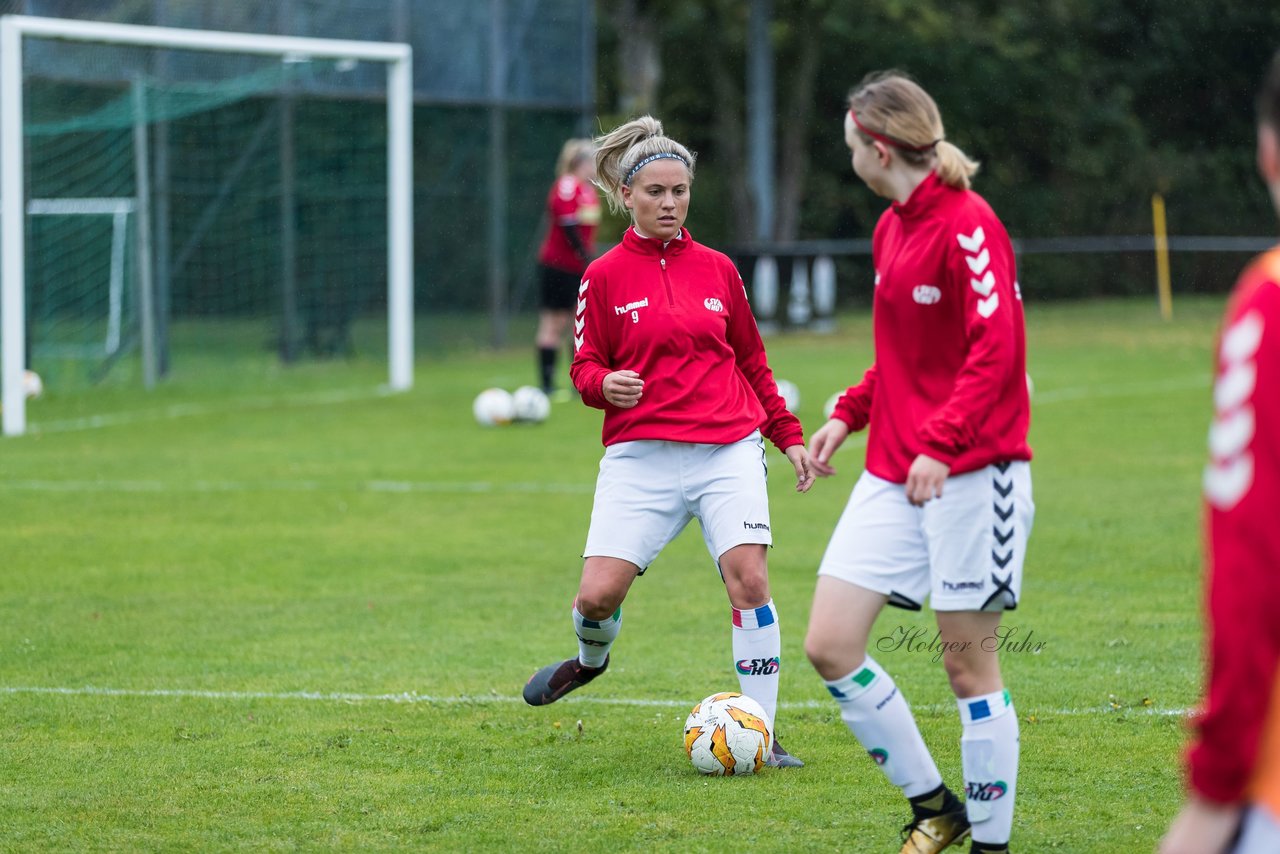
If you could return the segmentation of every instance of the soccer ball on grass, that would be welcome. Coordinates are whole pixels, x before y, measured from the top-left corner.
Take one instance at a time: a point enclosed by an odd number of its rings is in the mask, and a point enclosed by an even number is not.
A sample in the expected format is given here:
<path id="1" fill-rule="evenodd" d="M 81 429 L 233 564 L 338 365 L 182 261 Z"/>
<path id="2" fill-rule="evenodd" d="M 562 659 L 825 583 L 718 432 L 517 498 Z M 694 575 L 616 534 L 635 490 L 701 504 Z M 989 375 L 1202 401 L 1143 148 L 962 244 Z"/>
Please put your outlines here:
<path id="1" fill-rule="evenodd" d="M 751 698 L 735 692 L 721 692 L 707 697 L 695 706 L 686 721 L 684 740 L 686 753 L 697 770 L 706 775 L 725 776 L 753 774 L 762 768 L 772 749 L 772 724 L 763 708 Z"/>
<path id="2" fill-rule="evenodd" d="M 538 387 L 525 385 L 519 388 L 513 393 L 513 403 L 514 419 L 519 422 L 540 423 L 546 420 L 549 415 L 551 407 L 549 397 Z"/>
<path id="3" fill-rule="evenodd" d="M 509 424 L 514 416 L 514 401 L 511 393 L 499 388 L 488 388 L 481 392 L 475 399 L 473 405 L 473 415 L 479 424 L 486 427 Z"/>

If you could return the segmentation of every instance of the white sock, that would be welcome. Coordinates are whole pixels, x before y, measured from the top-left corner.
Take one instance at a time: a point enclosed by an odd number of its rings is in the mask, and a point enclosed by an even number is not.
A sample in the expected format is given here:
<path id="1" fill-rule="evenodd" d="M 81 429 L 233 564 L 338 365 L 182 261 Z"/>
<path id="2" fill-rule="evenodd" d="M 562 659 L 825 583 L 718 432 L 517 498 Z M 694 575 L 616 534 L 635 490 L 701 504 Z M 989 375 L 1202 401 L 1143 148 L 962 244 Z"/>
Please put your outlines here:
<path id="1" fill-rule="evenodd" d="M 966 808 L 975 842 L 1008 843 L 1011 832 L 1019 757 L 1019 725 L 1008 691 L 1003 690 L 991 694 L 957 700 L 964 729 L 961 741 L 962 764 L 966 788 Z"/>
<path id="2" fill-rule="evenodd" d="M 847 676 L 825 683 L 829 691 L 839 704 L 842 718 L 851 731 L 892 782 L 909 798 L 930 792 L 942 784 L 942 778 L 922 738 L 906 701 L 892 679 L 869 655 L 863 663 Z"/>
<path id="3" fill-rule="evenodd" d="M 777 612 L 771 599 L 765 605 L 754 609 L 732 609 L 732 650 L 741 693 L 753 699 L 761 705 L 776 733 L 776 712 L 779 680 L 781 648 Z"/>
<path id="4" fill-rule="evenodd" d="M 598 668 L 605 663 L 612 645 L 619 633 L 622 619 L 621 607 L 610 617 L 600 621 L 588 620 L 578 610 L 575 602 L 572 613 L 575 630 L 579 643 L 579 661 L 586 667 Z"/>

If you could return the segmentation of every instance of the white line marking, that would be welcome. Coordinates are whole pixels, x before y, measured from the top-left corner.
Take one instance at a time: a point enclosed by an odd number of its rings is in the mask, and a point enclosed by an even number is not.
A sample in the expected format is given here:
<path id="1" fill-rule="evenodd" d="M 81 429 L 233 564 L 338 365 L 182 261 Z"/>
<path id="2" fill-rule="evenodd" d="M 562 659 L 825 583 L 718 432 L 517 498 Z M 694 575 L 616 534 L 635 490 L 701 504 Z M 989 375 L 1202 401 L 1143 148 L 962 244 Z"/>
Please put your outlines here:
<path id="1" fill-rule="evenodd" d="M 11 695 L 31 694 L 41 695 L 230 700 L 264 700 L 326 702 L 458 705 L 523 703 L 522 697 L 497 694 L 444 696 L 425 695 L 414 692 L 374 694 L 343 692 L 300 691 L 292 692 L 195 690 L 181 689 L 126 689 L 89 686 L 78 687 L 0 686 L 0 694 Z M 1036 709 L 1024 710 L 1024 714 L 1070 716 L 1133 712 L 1154 716 L 1188 716 L 1193 709 L 1168 709 L 1153 707 L 1113 708 L 1107 706 L 1048 710 Z M 571 704 L 657 708 L 689 708 L 688 701 L 670 700 L 576 696 L 562 701 Z M 805 700 L 778 703 L 781 709 L 818 709 L 835 708 L 834 701 Z M 913 706 L 917 710 L 933 713 L 947 713 L 955 710 L 954 703 Z"/>
<path id="2" fill-rule="evenodd" d="M 329 405 L 387 396 L 395 393 L 385 386 L 374 388 L 328 390 L 270 397 L 257 397 L 234 399 L 212 403 L 177 404 L 159 409 L 126 411 L 59 420 L 31 422 L 31 433 L 50 433 L 75 431 L 197 416 L 298 406 Z"/>
<path id="3" fill-rule="evenodd" d="M 523 494 L 593 494 L 594 484 L 523 482 L 500 483 L 488 482 L 431 482 L 397 481 L 342 482 L 294 481 L 200 481 L 170 482 L 157 480 L 97 481 L 14 480 L 0 482 L 0 492 L 11 491 L 49 492 L 196 493 L 301 492 L 364 492 L 402 494 L 419 493 L 472 494 L 510 493 Z"/>

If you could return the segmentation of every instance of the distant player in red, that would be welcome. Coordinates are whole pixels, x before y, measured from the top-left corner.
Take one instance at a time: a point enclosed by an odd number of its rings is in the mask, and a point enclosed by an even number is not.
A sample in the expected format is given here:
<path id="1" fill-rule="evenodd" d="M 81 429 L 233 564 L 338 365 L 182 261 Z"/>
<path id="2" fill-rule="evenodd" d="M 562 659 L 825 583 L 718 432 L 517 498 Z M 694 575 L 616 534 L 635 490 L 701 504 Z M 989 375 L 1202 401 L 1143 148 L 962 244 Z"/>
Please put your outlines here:
<path id="1" fill-rule="evenodd" d="M 1260 256 L 1242 273 L 1228 304 L 1216 355 L 1215 414 L 1209 435 L 1209 462 L 1205 470 L 1208 682 L 1203 710 L 1195 722 L 1196 737 L 1187 755 L 1189 799 L 1162 842 L 1160 854 L 1273 854 L 1280 851 L 1280 525 L 1276 524 L 1280 501 L 1280 250 L 1280 246 Z M 1280 52 L 1274 58 L 1258 100 L 1257 162 L 1280 214 Z"/>
<path id="2" fill-rule="evenodd" d="M 797 491 L 806 492 L 813 482 L 801 427 L 780 396 L 739 274 L 727 256 L 696 243 L 683 225 L 689 205 L 695 158 L 683 145 L 663 135 L 661 123 L 645 115 L 598 139 L 598 178 L 613 204 L 631 210 L 633 222 L 620 243 L 590 265 L 577 288 L 573 381 L 585 404 L 604 410 L 603 442 L 606 448 L 600 467 L 580 584 L 571 614 L 580 649 L 575 657 L 543 667 L 531 676 L 522 694 L 530 705 L 546 705 L 603 674 L 621 625 L 623 601 L 633 582 L 695 517 L 725 585 L 731 607 L 733 665 L 742 693 L 756 700 L 775 723 L 781 652 L 777 612 L 770 594 L 766 555 L 772 540 L 767 491 L 765 438 L 783 452 L 795 469 Z M 775 740 L 768 764 L 779 767 L 803 765 Z"/>
<path id="3" fill-rule="evenodd" d="M 576 301 L 578 284 L 587 265 L 594 257 L 594 235 L 600 221 L 600 207 L 596 191 L 591 182 L 595 176 L 594 143 L 589 139 L 570 139 L 563 146 L 557 164 L 556 181 L 548 193 L 547 208 L 550 224 L 539 252 L 540 298 L 539 324 L 536 335 L 539 379 L 542 389 L 550 395 L 554 392 L 558 351 L 564 344 Z"/>
<path id="4" fill-rule="evenodd" d="M 1017 718 L 999 668 L 997 627 L 1019 600 L 1023 560 L 1033 515 L 1027 436 L 1029 417 L 1023 313 L 1010 239 L 996 214 L 968 185 L 977 165 L 946 140 L 935 101 L 917 84 L 897 72 L 871 74 L 851 94 L 843 125 L 854 171 L 873 192 L 894 202 L 878 221 L 873 235 L 875 364 L 839 400 L 832 417 L 810 440 L 812 463 L 819 476 L 832 476 L 831 456 L 851 432 L 870 426 L 866 465 L 820 564 L 805 650 L 840 708 L 842 719 L 881 769 L 909 800 L 914 817 L 905 830 L 904 854 L 939 851 L 972 833 L 974 852 L 1007 852 L 1017 785 L 1019 738 Z M 964 805 L 946 786 L 894 679 L 868 655 L 868 640 L 875 619 L 886 604 L 919 611 L 927 596 L 936 614 L 946 668 L 963 723 L 961 751 L 967 798 Z"/>

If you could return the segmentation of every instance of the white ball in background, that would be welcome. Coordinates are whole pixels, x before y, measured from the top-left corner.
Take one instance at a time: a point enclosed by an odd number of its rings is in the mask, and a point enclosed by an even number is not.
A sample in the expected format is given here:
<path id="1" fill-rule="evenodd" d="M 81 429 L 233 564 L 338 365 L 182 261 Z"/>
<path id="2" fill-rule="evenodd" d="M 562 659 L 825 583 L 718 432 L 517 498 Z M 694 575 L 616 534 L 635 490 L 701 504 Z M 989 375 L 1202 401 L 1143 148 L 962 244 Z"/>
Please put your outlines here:
<path id="1" fill-rule="evenodd" d="M 824 419 L 828 420 L 832 418 L 836 406 L 839 400 L 844 395 L 842 390 L 831 395 L 825 402 L 823 411 Z"/>
<path id="2" fill-rule="evenodd" d="M 538 423 L 545 421 L 549 415 L 551 406 L 549 398 L 541 389 L 534 386 L 527 385 L 519 388 L 512 394 L 514 417 L 516 421 Z"/>
<path id="3" fill-rule="evenodd" d="M 512 395 L 508 392 L 499 388 L 488 388 L 481 392 L 475 399 L 473 406 L 473 413 L 477 422 L 486 427 L 502 425 L 510 423 L 514 416 L 514 403 Z"/>
<path id="4" fill-rule="evenodd" d="M 786 407 L 789 412 L 795 413 L 799 408 L 801 401 L 800 391 L 796 384 L 788 380 L 782 379 L 777 379 L 776 382 L 779 394 L 783 397 Z"/>
<path id="5" fill-rule="evenodd" d="M 1034 383 L 1030 374 L 1026 372 L 1026 384 L 1029 398 L 1034 395 Z"/>
<path id="6" fill-rule="evenodd" d="M 30 399 L 40 397 L 43 393 L 44 387 L 41 377 L 35 372 L 31 370 L 24 370 L 23 375 L 23 388 L 26 397 Z"/>

